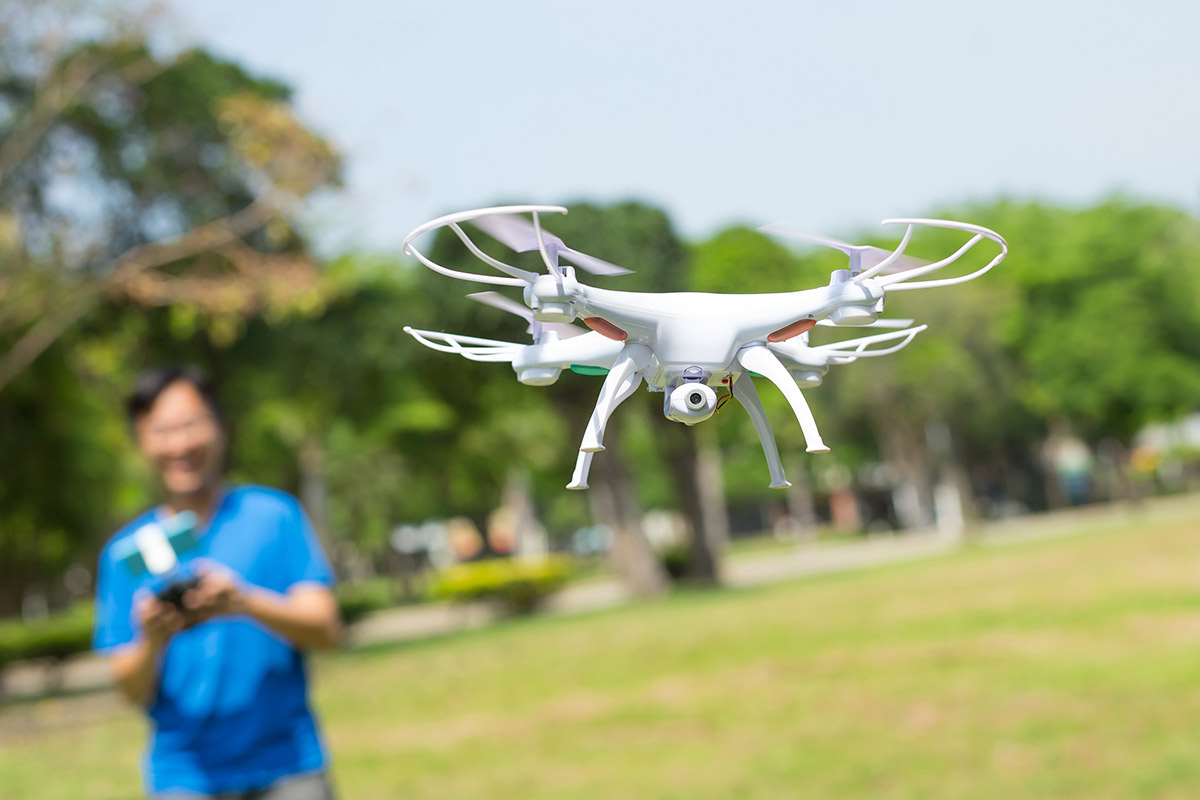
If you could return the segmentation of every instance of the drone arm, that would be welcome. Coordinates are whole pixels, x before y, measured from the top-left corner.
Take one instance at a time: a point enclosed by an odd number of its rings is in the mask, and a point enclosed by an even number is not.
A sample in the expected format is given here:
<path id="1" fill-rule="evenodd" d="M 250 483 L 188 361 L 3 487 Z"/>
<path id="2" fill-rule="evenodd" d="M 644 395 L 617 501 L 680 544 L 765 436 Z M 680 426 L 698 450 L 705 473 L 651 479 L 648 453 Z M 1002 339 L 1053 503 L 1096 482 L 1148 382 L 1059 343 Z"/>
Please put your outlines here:
<path id="1" fill-rule="evenodd" d="M 460 228 L 458 223 L 488 216 L 535 212 L 567 213 L 566 208 L 555 206 L 520 205 L 479 209 L 455 213 L 436 218 L 416 228 L 405 237 L 401 250 L 412 255 L 425 266 L 436 272 L 457 279 L 500 285 L 524 287 L 534 279 L 536 274 L 501 262 L 488 256 L 479 249 Z M 413 243 L 415 239 L 426 233 L 442 227 L 450 227 L 476 257 L 512 277 L 488 276 L 451 269 L 432 261 L 419 251 Z"/>
<path id="2" fill-rule="evenodd" d="M 515 355 L 524 347 L 518 344 L 455 334 L 415 329 L 407 325 L 403 330 L 425 346 L 438 351 L 457 354 L 470 360 L 487 362 L 496 361 L 512 361 Z"/>
<path id="3" fill-rule="evenodd" d="M 448 226 L 473 255 L 485 263 L 523 282 L 519 284 L 506 280 L 505 285 L 522 285 L 533 280 L 537 276 L 533 273 L 513 266 L 492 257 L 483 252 L 457 223 L 452 223 Z M 448 274 L 443 267 L 442 274 Z M 467 275 L 472 273 L 460 273 L 460 275 Z M 486 280 L 483 282 L 496 282 L 492 280 Z M 481 276 L 488 279 L 493 276 Z"/>
<path id="4" fill-rule="evenodd" d="M 791 486 L 786 477 L 771 428 L 751 377 L 746 375 L 734 381 L 731 392 L 750 416 L 761 443 L 768 466 L 771 479 L 770 488 L 786 488 Z"/>
<path id="5" fill-rule="evenodd" d="M 905 290 L 953 285 L 969 281 L 979 277 L 1004 260 L 1008 251 L 1007 243 L 999 234 L 987 228 L 966 223 L 929 219 L 889 219 L 883 224 L 907 224 L 910 228 L 916 224 L 964 231 L 974 234 L 970 240 L 947 258 L 921 267 L 882 277 L 876 279 L 877 283 L 890 290 Z M 969 274 L 953 278 L 908 283 L 912 278 L 931 273 L 957 260 L 985 237 L 1000 246 L 1000 252 L 985 266 Z"/>
<path id="6" fill-rule="evenodd" d="M 744 368 L 764 376 L 778 387 L 790 404 L 802 429 L 807 445 L 807 453 L 824 453 L 830 450 L 823 442 L 810 409 L 799 388 L 787 370 L 774 353 L 763 345 L 752 345 L 738 350 L 737 359 Z"/>
<path id="7" fill-rule="evenodd" d="M 859 279 L 864 279 L 872 277 L 890 266 L 898 260 L 904 252 L 912 236 L 914 229 L 914 224 L 909 224 L 905 233 L 901 241 L 891 254 L 882 261 L 874 266 L 858 275 Z"/>
<path id="8" fill-rule="evenodd" d="M 871 328 L 880 329 L 889 328 L 893 329 L 906 328 L 914 323 L 914 319 L 888 318 L 882 318 L 865 325 L 853 326 L 857 329 L 867 329 Z M 816 326 L 821 327 L 843 328 L 846 326 L 841 326 L 829 319 L 817 320 Z"/>
<path id="9" fill-rule="evenodd" d="M 928 325 L 922 325 L 909 329 L 863 337 L 814 347 L 813 349 L 824 351 L 838 357 L 874 357 L 892 354 L 907 346 L 915 337 L 919 333 L 927 329 Z M 889 347 L 876 349 L 869 349 L 871 345 L 897 340 L 901 340 Z"/>
<path id="10" fill-rule="evenodd" d="M 562 273 L 555 262 L 550 256 L 547 247 L 538 212 L 534 211 L 531 216 L 539 253 L 549 272 L 557 278 L 560 286 L 562 282 Z"/>
<path id="11" fill-rule="evenodd" d="M 454 270 L 440 265 L 424 256 L 414 245 L 406 242 L 403 251 L 412 255 L 425 266 L 436 272 L 456 279 L 472 281 L 496 285 L 524 287 L 529 282 L 518 277 L 507 277 L 491 276 Z M 464 234 L 460 233 L 460 237 L 467 241 Z M 467 247 L 473 247 L 473 243 Z"/>
<path id="12" fill-rule="evenodd" d="M 624 347 L 606 377 L 596 405 L 584 435 L 580 448 L 581 452 L 596 452 L 604 449 L 602 442 L 605 429 L 608 421 L 616 407 L 631 393 L 632 389 L 623 393 L 624 384 L 628 381 L 635 381 L 634 387 L 641 381 L 640 371 L 646 367 L 653 354 L 648 346 L 638 343 L 628 343 Z"/>

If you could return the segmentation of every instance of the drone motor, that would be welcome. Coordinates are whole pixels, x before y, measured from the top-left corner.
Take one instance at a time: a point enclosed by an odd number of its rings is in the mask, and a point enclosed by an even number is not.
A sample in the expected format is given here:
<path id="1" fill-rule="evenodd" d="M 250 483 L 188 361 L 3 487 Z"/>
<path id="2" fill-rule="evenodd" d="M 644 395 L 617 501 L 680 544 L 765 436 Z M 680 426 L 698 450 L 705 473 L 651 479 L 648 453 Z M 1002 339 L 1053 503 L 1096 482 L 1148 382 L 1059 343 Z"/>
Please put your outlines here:
<path id="1" fill-rule="evenodd" d="M 858 306 L 843 306 L 832 311 L 829 316 L 830 321 L 837 325 L 850 326 L 867 326 L 877 321 L 877 314 L 871 309 Z"/>
<path id="2" fill-rule="evenodd" d="M 559 379 L 562 369 L 558 367 L 546 366 L 531 366 L 517 370 L 517 377 L 519 382 L 525 385 L 536 386 L 548 386 L 554 384 Z"/>
<path id="3" fill-rule="evenodd" d="M 824 374 L 828 370 L 828 366 L 822 369 L 813 368 L 794 370 L 789 371 L 792 377 L 801 388 L 812 388 L 818 386 L 822 383 Z"/>

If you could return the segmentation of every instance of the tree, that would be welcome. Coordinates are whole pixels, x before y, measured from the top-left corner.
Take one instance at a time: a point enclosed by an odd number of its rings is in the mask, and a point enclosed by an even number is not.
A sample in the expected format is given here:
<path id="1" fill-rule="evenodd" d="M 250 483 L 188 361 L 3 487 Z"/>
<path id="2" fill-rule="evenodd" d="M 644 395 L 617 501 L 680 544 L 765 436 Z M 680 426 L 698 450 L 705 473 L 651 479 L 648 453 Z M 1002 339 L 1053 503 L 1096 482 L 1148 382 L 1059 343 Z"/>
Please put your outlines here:
<path id="1" fill-rule="evenodd" d="M 284 213 L 307 194 L 336 180 L 338 161 L 330 146 L 295 121 L 286 107 L 288 89 L 277 82 L 253 78 L 237 67 L 196 50 L 165 58 L 151 53 L 144 30 L 129 22 L 110 23 L 104 39 L 66 38 L 48 43 L 36 33 L 75 7 L 14 2 L 4 5 L 0 34 L 0 102 L 6 112 L 0 120 L 0 227 L 6 259 L 0 279 L 0 339 L 10 342 L 0 359 L 0 391 L 68 329 L 107 298 L 126 298 L 142 304 L 183 304 L 210 314 L 215 336 L 228 342 L 240 316 L 310 302 L 317 274 L 304 253 L 304 242 Z"/>
<path id="2" fill-rule="evenodd" d="M 0 464 L 0 612 L 11 612 L 29 583 L 45 584 L 146 496 L 119 415 L 120 397 L 137 363 L 164 356 L 168 343 L 200 330 L 210 348 L 230 344 L 248 316 L 319 309 L 324 289 L 303 237 L 290 218 L 303 197 L 336 181 L 339 160 L 328 144 L 298 124 L 287 109 L 288 89 L 200 51 L 166 54 L 150 49 L 145 26 L 103 3 L 30 3 L 17 0 L 0 6 L 0 427 L 24 457 Z"/>
<path id="3" fill-rule="evenodd" d="M 964 285 L 899 294 L 888 299 L 887 316 L 915 318 L 931 327 L 903 352 L 866 364 L 840 368 L 813 397 L 814 410 L 833 431 L 830 442 L 851 441 L 872 430 L 895 477 L 916 486 L 927 510 L 936 472 L 963 485 L 965 497 L 1000 494 L 1039 508 L 1049 502 L 1039 453 L 1052 420 L 1066 420 L 1093 445 L 1110 436 L 1126 442 L 1145 422 L 1177 416 L 1200 405 L 1200 379 L 1189 366 L 1200 356 L 1200 263 L 1195 250 L 1200 233 L 1195 220 L 1176 210 L 1115 197 L 1088 209 L 1070 210 L 1042 204 L 1005 201 L 936 211 L 929 216 L 968 220 L 994 228 L 1008 239 L 1010 257 L 987 276 Z M 913 241 L 912 252 L 934 258 L 960 243 L 962 236 L 931 230 Z M 948 431 L 949 452 L 937 457 L 929 450 L 927 431 Z"/>

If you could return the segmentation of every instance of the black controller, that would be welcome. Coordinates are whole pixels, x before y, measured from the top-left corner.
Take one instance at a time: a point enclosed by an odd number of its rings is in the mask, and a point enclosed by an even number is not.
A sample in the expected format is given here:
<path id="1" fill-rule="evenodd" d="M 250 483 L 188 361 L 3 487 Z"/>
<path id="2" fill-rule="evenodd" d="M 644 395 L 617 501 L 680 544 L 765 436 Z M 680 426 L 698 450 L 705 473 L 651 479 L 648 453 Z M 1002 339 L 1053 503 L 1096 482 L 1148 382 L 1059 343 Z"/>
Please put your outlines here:
<path id="1" fill-rule="evenodd" d="M 183 612 L 183 597 L 189 591 L 197 587 L 200 583 L 200 578 L 195 576 L 181 578 L 170 582 L 156 593 L 156 597 L 160 600 L 171 604 Z"/>

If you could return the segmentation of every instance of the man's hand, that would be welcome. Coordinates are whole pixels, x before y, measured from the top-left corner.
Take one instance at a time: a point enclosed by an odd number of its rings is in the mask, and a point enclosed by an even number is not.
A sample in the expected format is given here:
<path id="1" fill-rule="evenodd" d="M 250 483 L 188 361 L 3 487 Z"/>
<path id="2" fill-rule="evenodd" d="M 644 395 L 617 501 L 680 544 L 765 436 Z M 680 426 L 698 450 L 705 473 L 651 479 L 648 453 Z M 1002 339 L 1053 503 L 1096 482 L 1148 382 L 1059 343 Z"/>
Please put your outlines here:
<path id="1" fill-rule="evenodd" d="M 191 624 L 184 614 L 170 603 L 162 601 L 146 590 L 140 590 L 134 599 L 132 621 L 142 634 L 140 641 L 136 641 L 114 652 L 110 658 L 116 683 L 122 694 L 133 703 L 144 706 L 152 705 L 157 689 L 158 664 L 168 643 L 173 636 Z"/>
<path id="2" fill-rule="evenodd" d="M 199 584 L 184 594 L 183 599 L 184 616 L 188 625 L 194 625 L 217 616 L 234 615 L 246 613 L 246 597 L 239 578 L 229 569 L 221 565 L 209 562 L 198 565 Z"/>
<path id="3" fill-rule="evenodd" d="M 243 615 L 286 637 L 300 648 L 330 648 L 339 644 L 343 633 L 340 615 L 335 597 L 328 587 L 315 583 L 298 583 L 282 594 L 249 584 L 225 565 L 206 560 L 198 560 L 195 565 L 200 584 L 183 595 L 183 627 L 189 627 L 219 616 Z"/>
<path id="4" fill-rule="evenodd" d="M 156 650 L 162 649 L 174 634 L 188 626 L 189 622 L 172 604 L 162 601 L 151 594 L 145 592 L 135 603 L 135 618 L 149 644 Z"/>

